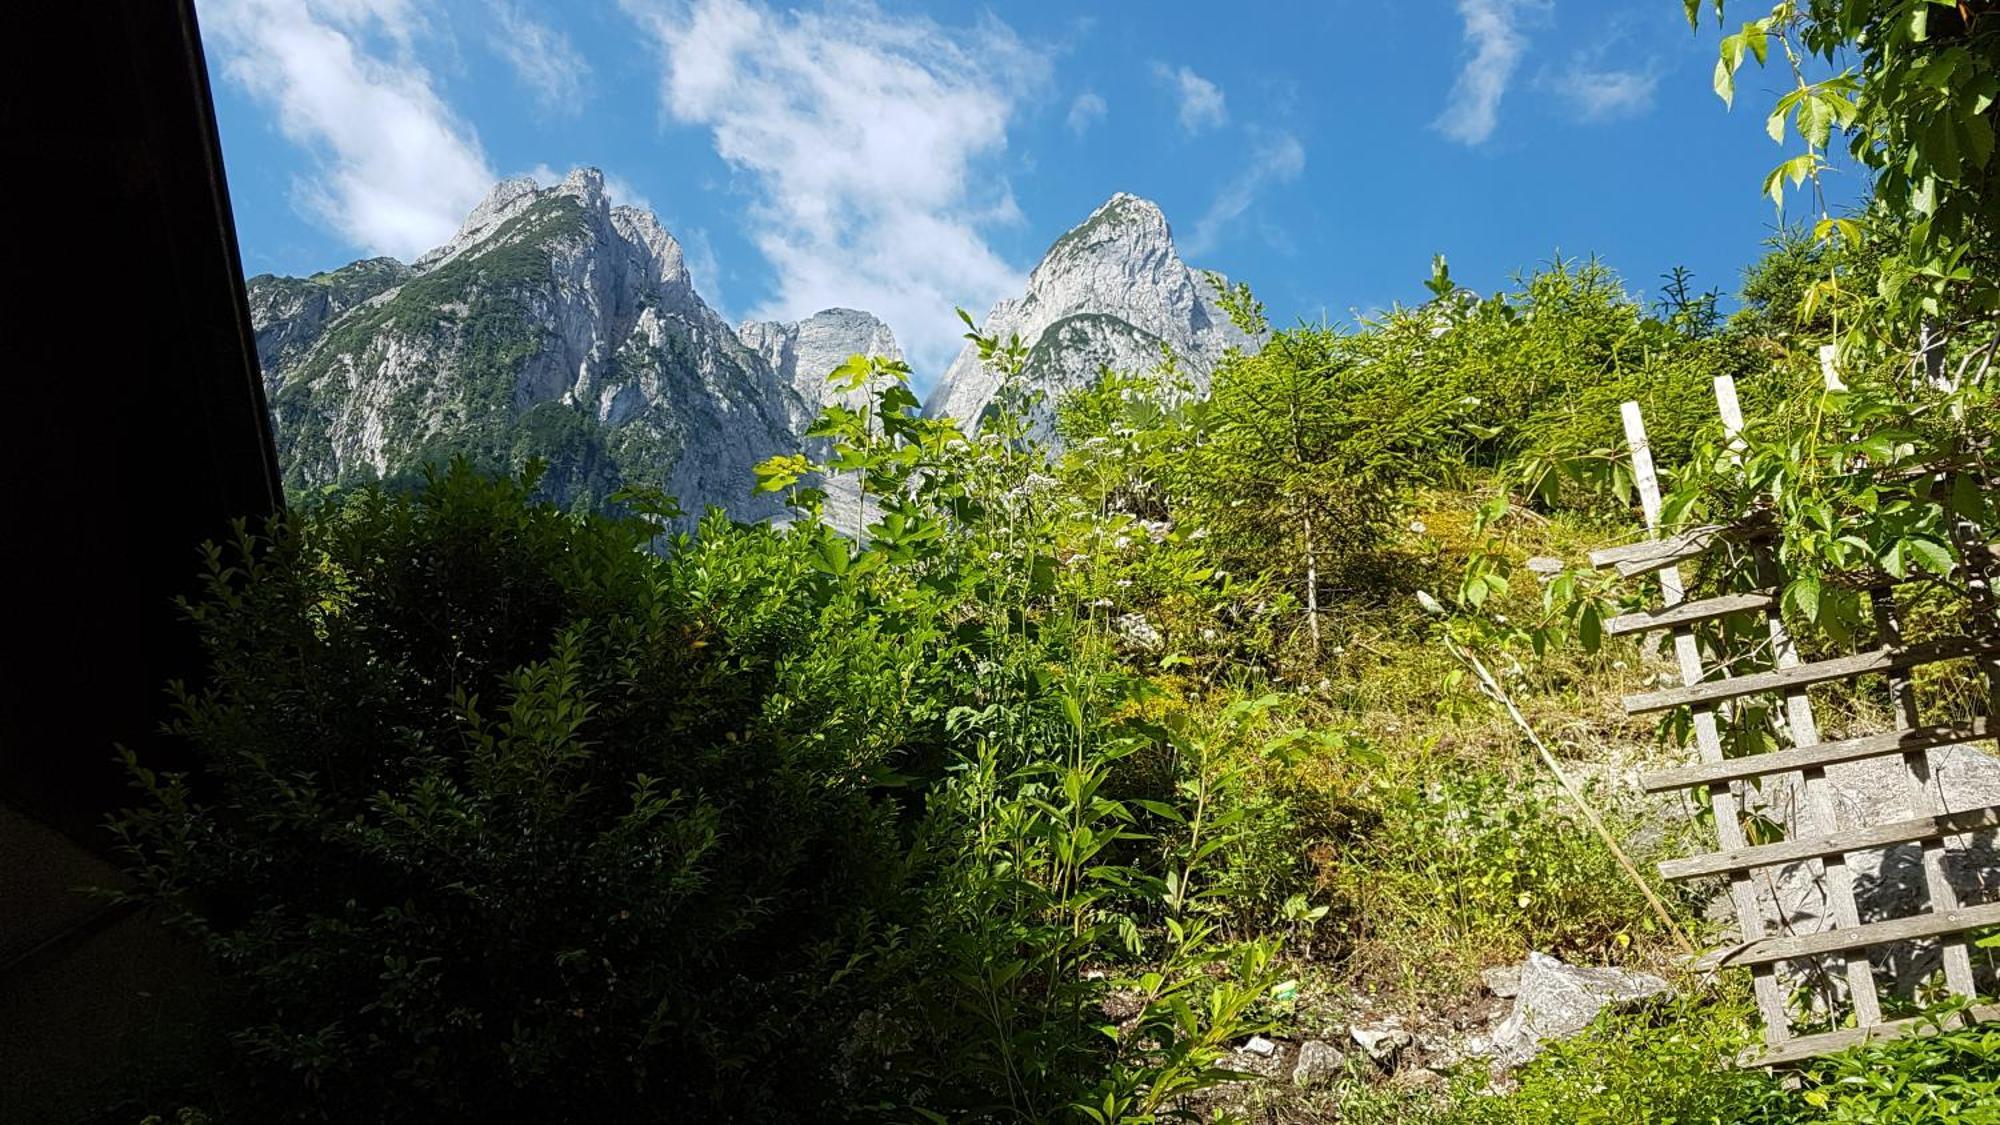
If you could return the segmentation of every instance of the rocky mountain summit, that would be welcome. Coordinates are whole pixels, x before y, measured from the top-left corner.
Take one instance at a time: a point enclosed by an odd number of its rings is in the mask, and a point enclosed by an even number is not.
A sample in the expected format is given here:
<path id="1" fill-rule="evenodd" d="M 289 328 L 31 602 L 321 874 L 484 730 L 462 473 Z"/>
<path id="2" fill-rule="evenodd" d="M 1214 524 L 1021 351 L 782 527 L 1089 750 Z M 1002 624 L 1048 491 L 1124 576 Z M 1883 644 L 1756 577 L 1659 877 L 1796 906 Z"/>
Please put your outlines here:
<path id="1" fill-rule="evenodd" d="M 995 304 L 980 329 L 1003 340 L 1016 335 L 1029 350 L 1022 377 L 1028 389 L 1042 392 L 1029 417 L 1037 437 L 1051 438 L 1054 411 L 1063 394 L 1091 386 L 1105 368 L 1143 372 L 1159 366 L 1163 347 L 1172 351 L 1198 390 L 1205 390 L 1210 372 L 1230 346 L 1253 351 L 1258 343 L 1237 329 L 1222 311 L 1214 285 L 1180 258 L 1164 215 L 1154 202 L 1120 192 L 1055 242 L 1031 274 L 1024 296 Z M 976 424 L 1000 389 L 1000 376 L 982 363 L 970 344 L 958 356 L 926 402 L 926 414 Z"/>
<path id="2" fill-rule="evenodd" d="M 803 433 L 824 406 L 863 393 L 835 391 L 825 377 L 852 353 L 902 356 L 890 327 L 866 311 L 832 307 L 799 321 L 725 323 L 693 287 L 680 246 L 649 212 L 610 203 L 599 171 L 581 168 L 551 188 L 520 178 L 497 184 L 448 241 L 409 264 L 377 257 L 304 278 L 261 275 L 248 281 L 249 300 L 286 482 L 292 488 L 416 479 L 427 464 L 464 454 L 485 470 L 515 471 L 533 457 L 547 463 L 542 492 L 564 506 L 600 507 L 621 487 L 661 487 L 693 514 L 714 503 L 746 521 L 784 514 L 777 498 L 752 492 L 756 463 L 804 447 Z M 1048 438 L 1055 405 L 1066 392 L 1090 385 L 1104 368 L 1150 370 L 1170 348 L 1199 388 L 1227 347 L 1255 347 L 1221 312 L 1213 285 L 1179 259 L 1163 214 L 1150 202 L 1120 193 L 1057 241 L 1031 276 L 1026 294 L 994 306 L 984 330 L 1021 338 L 1030 351 L 1024 379 L 1042 394 L 1033 421 Z M 953 363 L 925 409 L 975 423 L 999 387 L 970 346 Z M 827 483 L 843 511 L 860 502 L 838 481 Z"/>
<path id="3" fill-rule="evenodd" d="M 484 468 L 515 469 L 532 456 L 547 462 L 543 491 L 563 505 L 595 507 L 627 484 L 662 487 L 692 513 L 713 502 L 748 520 L 778 513 L 777 500 L 752 494 L 752 467 L 772 454 L 796 450 L 798 421 L 810 412 L 790 380 L 744 343 L 693 289 L 680 246 L 649 212 L 609 203 L 599 171 L 581 168 L 550 189 L 523 178 L 499 183 L 447 243 L 407 265 L 379 258 L 308 278 L 255 277 L 248 286 L 282 464 L 291 488 L 411 477 L 427 463 L 462 452 Z"/>
<path id="4" fill-rule="evenodd" d="M 823 406 L 837 400 L 854 407 L 866 392 L 860 389 L 841 393 L 829 385 L 827 376 L 853 354 L 876 355 L 892 359 L 903 359 L 900 347 L 889 327 L 869 312 L 834 307 L 794 323 L 745 321 L 736 330 L 743 343 L 764 358 L 778 377 L 794 389 L 806 409 L 800 428 L 810 424 Z"/>

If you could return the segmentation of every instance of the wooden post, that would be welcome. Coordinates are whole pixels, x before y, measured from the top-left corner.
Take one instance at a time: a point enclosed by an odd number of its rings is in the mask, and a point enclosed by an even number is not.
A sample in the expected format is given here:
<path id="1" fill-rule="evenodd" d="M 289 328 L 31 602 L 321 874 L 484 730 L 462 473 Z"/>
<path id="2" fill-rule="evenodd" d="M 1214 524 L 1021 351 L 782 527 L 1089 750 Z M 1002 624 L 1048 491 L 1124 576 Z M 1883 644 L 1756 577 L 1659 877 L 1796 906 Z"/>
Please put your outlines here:
<path id="1" fill-rule="evenodd" d="M 1649 531 L 1657 537 L 1660 531 L 1662 501 L 1656 469 L 1638 402 L 1625 402 L 1621 410 L 1636 485 Z M 1790 1023 L 1774 963 L 1752 966 L 1755 999 L 1763 1019 L 1765 1043 L 1774 1048 L 1790 1039 Z M 1731 787 L 1725 783 L 1708 786 L 1709 799 L 1721 846 L 1725 849 L 1743 848 L 1747 842 Z M 1731 877 L 1731 893 L 1745 942 L 1766 937 L 1764 919 L 1749 872 L 1737 872 Z M 1673 649 L 1684 686 L 1694 686 L 1706 677 L 1699 645 L 1691 624 L 1679 624 L 1672 628 Z M 1691 710 L 1697 746 L 1703 762 L 1721 762 L 1724 755 L 1714 706 L 1697 706 Z M 1686 601 L 1686 588 L 1676 565 L 1657 572 L 1665 606 L 1670 609 Z"/>
<path id="2" fill-rule="evenodd" d="M 1918 748 L 1902 754 L 1911 816 L 1940 815 L 1952 813 L 1940 787 L 1934 796 L 1930 785 L 1932 773 L 1927 749 Z M 1947 849 L 1943 838 L 1921 840 L 1921 861 L 1930 911 L 1937 913 L 1956 910 L 1960 904 L 1945 867 Z M 1967 944 L 1961 935 L 1951 935 L 1941 940 L 1941 954 L 1947 989 L 1955 996 L 1974 998 L 1976 990 Z M 1900 610 L 1893 587 L 1869 591 L 1872 613 L 1881 647 L 1902 648 L 1904 643 Z M 1912 731 L 1921 724 L 1921 714 L 1911 672 L 1900 669 L 1890 672 L 1889 685 L 1896 732 Z M 1827 344 L 1819 350 L 1824 389 L 1835 393 L 1846 389 L 1837 367 L 1837 345 Z"/>
<path id="3" fill-rule="evenodd" d="M 1783 581 L 1768 546 L 1761 543 L 1754 548 L 1760 582 L 1780 591 L 1781 597 L 1765 610 L 1766 628 L 1777 670 L 1795 667 L 1802 661 L 1781 615 Z M 1813 767 L 1802 772 L 1808 802 L 1799 822 L 1807 835 L 1830 835 L 1839 829 L 1836 800 L 1823 768 Z M 1843 856 L 1827 856 L 1822 862 L 1830 918 L 1836 928 L 1852 928 L 1861 925 L 1853 891 L 1853 876 Z M 1857 1024 L 1880 1024 L 1882 1017 L 1871 963 L 1865 950 L 1841 957 Z M 1817 745 L 1821 739 L 1806 686 L 1799 686 L 1783 692 L 1787 725 L 1794 747 Z M 1723 376 L 1713 380 L 1717 404 L 1732 448 L 1742 448 L 1745 425 L 1732 377 Z"/>

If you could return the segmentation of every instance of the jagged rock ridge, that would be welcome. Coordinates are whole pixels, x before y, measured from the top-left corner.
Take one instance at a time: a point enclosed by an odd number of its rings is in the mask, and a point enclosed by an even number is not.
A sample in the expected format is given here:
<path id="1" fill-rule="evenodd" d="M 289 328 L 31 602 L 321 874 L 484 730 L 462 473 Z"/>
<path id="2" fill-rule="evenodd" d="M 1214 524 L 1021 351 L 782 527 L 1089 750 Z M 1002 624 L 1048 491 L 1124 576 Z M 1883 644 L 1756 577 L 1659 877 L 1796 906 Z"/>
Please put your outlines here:
<path id="1" fill-rule="evenodd" d="M 1173 352 L 1197 390 L 1205 390 L 1210 373 L 1230 346 L 1252 351 L 1259 343 L 1236 328 L 1222 311 L 1214 285 L 1180 258 L 1164 215 L 1153 202 L 1120 192 L 1056 242 L 1031 274 L 1023 297 L 996 303 L 980 329 L 1003 340 L 1016 335 L 1029 350 L 1022 377 L 1027 387 L 1042 392 L 1029 417 L 1036 436 L 1052 439 L 1054 410 L 1064 394 L 1091 386 L 1103 370 L 1146 371 L 1159 366 L 1163 347 Z M 1000 378 L 969 345 L 958 356 L 926 402 L 926 413 L 976 424 L 1000 389 Z"/>
<path id="2" fill-rule="evenodd" d="M 695 292 L 678 243 L 649 212 L 609 204 L 599 172 L 582 168 L 552 188 L 522 178 L 498 184 L 447 243 L 407 264 L 379 257 L 306 278 L 259 276 L 249 282 L 250 302 L 287 484 L 293 488 L 415 477 L 425 464 L 462 453 L 486 469 L 513 470 L 535 456 L 548 463 L 543 492 L 563 504 L 594 508 L 628 484 L 662 487 L 691 512 L 719 503 L 741 520 L 783 515 L 778 498 L 752 492 L 753 466 L 771 455 L 803 448 L 802 433 L 826 403 L 855 399 L 828 386 L 825 375 L 852 353 L 902 355 L 889 328 L 869 313 L 834 307 L 794 323 L 746 321 L 733 330 Z M 1051 438 L 1053 410 L 1064 394 L 1092 383 L 1103 369 L 1149 370 L 1169 348 L 1199 389 L 1227 348 L 1256 346 L 1222 315 L 1213 285 L 1179 258 L 1164 216 L 1153 203 L 1120 193 L 1057 241 L 1031 275 L 1025 295 L 995 305 L 983 329 L 1027 344 L 1026 381 L 1042 393 L 1032 421 L 1039 436 Z M 977 423 L 999 385 L 969 346 L 945 374 L 925 410 Z M 837 508 L 859 503 L 839 481 L 828 481 Z"/>
<path id="3" fill-rule="evenodd" d="M 249 281 L 251 307 L 287 485 L 297 487 L 412 476 L 427 462 L 462 452 L 486 468 L 514 469 L 533 456 L 548 462 L 544 493 L 573 506 L 599 506 L 622 485 L 661 486 L 691 511 L 719 503 L 744 520 L 779 514 L 777 499 L 752 493 L 752 467 L 768 456 L 798 448 L 797 425 L 810 411 L 787 377 L 743 343 L 692 287 L 680 246 L 649 212 L 610 204 L 598 171 L 582 168 L 551 189 L 524 179 L 499 183 L 449 242 L 408 265 L 378 258 L 305 279 L 260 276 Z"/>
<path id="4" fill-rule="evenodd" d="M 744 321 L 736 330 L 744 344 L 763 357 L 780 379 L 792 386 L 808 413 L 801 423 L 808 425 L 823 406 L 835 401 L 856 407 L 867 392 L 863 387 L 841 393 L 829 384 L 828 375 L 854 354 L 874 355 L 892 359 L 903 359 L 901 349 L 889 327 L 871 313 L 845 308 L 829 308 L 795 323 Z"/>

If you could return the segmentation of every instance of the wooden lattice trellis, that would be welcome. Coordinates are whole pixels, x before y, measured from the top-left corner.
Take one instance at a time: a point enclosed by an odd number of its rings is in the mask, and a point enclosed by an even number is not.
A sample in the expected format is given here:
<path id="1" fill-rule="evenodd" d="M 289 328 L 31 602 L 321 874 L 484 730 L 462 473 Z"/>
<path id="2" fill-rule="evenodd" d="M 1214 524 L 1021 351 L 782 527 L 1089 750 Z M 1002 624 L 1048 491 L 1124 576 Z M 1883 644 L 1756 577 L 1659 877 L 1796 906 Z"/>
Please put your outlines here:
<path id="1" fill-rule="evenodd" d="M 2000 648 L 1991 621 L 1974 623 L 1965 636 L 1918 646 L 1904 646 L 1893 586 L 1869 591 L 1879 647 L 1853 655 L 1804 664 L 1780 615 L 1782 580 L 1768 539 L 1733 537 L 1753 554 L 1762 590 L 1689 601 L 1679 565 L 1731 540 L 1724 527 L 1704 527 L 1660 539 L 1661 493 L 1639 405 L 1626 403 L 1623 417 L 1636 485 L 1653 539 L 1592 553 L 1592 565 L 1630 577 L 1655 574 L 1662 594 L 1661 609 L 1614 618 L 1606 628 L 1613 635 L 1668 631 L 1682 686 L 1630 696 L 1624 704 L 1632 715 L 1688 707 L 1700 763 L 1644 777 L 1646 791 L 1701 790 L 1713 810 L 1720 852 L 1660 864 L 1668 879 L 1728 877 L 1743 942 L 1700 959 L 1702 967 L 1748 966 L 1764 1028 L 1764 1048 L 1745 1057 L 1746 1064 L 1778 1065 L 1930 1026 L 1921 1019 L 1884 1019 L 1872 953 L 1895 943 L 1925 938 L 1940 942 L 1946 988 L 1955 996 L 1974 998 L 1975 986 L 1966 933 L 2000 923 L 2000 902 L 1963 907 L 1946 875 L 1946 839 L 2000 827 L 2000 806 L 1948 810 L 1930 784 L 1928 749 L 2000 738 Z M 1848 858 L 1856 852 L 1921 844 L 1926 912 L 1862 924 Z M 1899 758 L 1914 817 L 1908 820 L 1841 829 L 1827 767 L 1881 758 Z M 1822 741 L 1807 688 L 1867 675 L 1887 675 L 1896 715 L 1895 730 L 1864 737 Z M 1845 979 L 1854 1027 L 1796 1035 L 1778 972 L 1780 962 L 1827 961 Z M 1982 670 L 1991 700 L 1987 717 L 1959 723 L 1922 724 L 1910 671 L 1926 664 L 1969 658 Z M 1752 878 L 1759 871 L 1813 861 L 1821 863 L 1830 927 L 1814 933 L 1784 933 L 1784 917 L 1767 918 Z M 1769 669 L 1712 680 L 1693 627 L 1738 614 L 1761 615 L 1768 638 Z M 1717 708 L 1729 701 L 1768 695 L 1780 696 L 1791 748 L 1726 759 Z M 1790 839 L 1752 846 L 1746 836 L 1737 788 L 1790 774 L 1800 775 L 1804 799 Z M 1728 437 L 1739 441 L 1744 425 L 1732 380 L 1716 379 L 1716 398 Z M 1976 613 L 1994 616 L 1991 570 L 1981 560 L 1966 568 Z M 1989 552 L 1974 540 L 1961 539 L 1968 560 Z M 1972 1007 L 1973 1019 L 2000 1019 L 2000 1008 Z"/>

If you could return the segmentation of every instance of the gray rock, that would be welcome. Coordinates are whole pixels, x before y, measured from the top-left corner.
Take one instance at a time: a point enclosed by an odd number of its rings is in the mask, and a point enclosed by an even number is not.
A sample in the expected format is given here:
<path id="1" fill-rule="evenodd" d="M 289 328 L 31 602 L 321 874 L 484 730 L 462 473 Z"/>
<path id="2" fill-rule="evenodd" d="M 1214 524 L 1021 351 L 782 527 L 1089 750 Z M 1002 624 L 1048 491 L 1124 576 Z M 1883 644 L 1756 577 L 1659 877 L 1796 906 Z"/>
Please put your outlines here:
<path id="1" fill-rule="evenodd" d="M 1274 1049 L 1267 1053 L 1261 1053 L 1252 1050 L 1250 1044 L 1245 1044 L 1219 1059 L 1217 1063 L 1219 1068 L 1242 1074 L 1274 1079 L 1284 1073 L 1283 1059 Z"/>
<path id="2" fill-rule="evenodd" d="M 855 409 L 871 397 L 869 387 L 839 392 L 828 383 L 828 375 L 852 355 L 859 354 L 898 360 L 904 356 L 889 326 L 868 312 L 834 307 L 793 323 L 746 321 L 736 327 L 743 344 L 764 358 L 778 377 L 793 386 L 805 413 L 799 421 L 801 428 L 815 419 L 823 406 L 836 401 Z"/>
<path id="3" fill-rule="evenodd" d="M 1301 1086 L 1315 1086 L 1329 1084 L 1345 1074 L 1346 1060 L 1345 1054 L 1332 1044 L 1317 1040 L 1310 1040 L 1301 1044 L 1294 1061 L 1291 1078 L 1294 1084 Z"/>
<path id="4" fill-rule="evenodd" d="M 1915 818 L 1941 809 L 1958 811 L 2000 804 L 2000 759 L 1975 746 L 1947 746 L 1927 751 L 1928 776 L 1920 783 L 1913 782 L 1899 757 L 1836 764 L 1825 771 L 1837 820 L 1836 831 Z M 1860 919 L 1863 923 L 1911 915 L 1930 909 L 1920 843 L 1848 854 L 1846 858 Z M 1773 869 L 1770 880 L 1753 880 L 1765 920 L 1782 919 L 1781 931 L 1808 935 L 1833 928 L 1825 868 L 1815 861 Z M 2000 838 L 1990 831 L 1946 839 L 1945 874 L 1962 905 L 2000 900 Z M 1748 807 L 1784 827 L 1787 835 L 1818 834 L 1825 829 L 1808 825 L 1808 797 L 1796 774 L 1774 778 L 1743 792 Z M 1939 968 L 1941 953 L 1935 941 L 1897 943 L 1871 955 L 1899 981 L 1917 983 Z M 1790 985 L 1807 987 L 1819 1008 L 1844 1001 L 1846 983 L 1839 972 L 1802 972 L 1800 965 L 1785 963 L 1780 972 Z M 1975 971 L 1984 993 L 2000 987 L 1989 966 L 1975 957 Z M 1735 912 L 1725 888 L 1713 902 L 1714 914 L 1734 920 Z"/>
<path id="5" fill-rule="evenodd" d="M 1668 982 L 1650 974 L 1614 968 L 1575 967 L 1538 952 L 1531 952 L 1521 968 L 1519 987 L 1511 1013 L 1493 1032 L 1492 1049 L 1497 1062 L 1504 1066 L 1519 1065 L 1535 1056 L 1547 1040 L 1566 1038 L 1584 1029 L 1607 1008 L 1621 1010 L 1669 992 Z"/>
<path id="6" fill-rule="evenodd" d="M 1119 192 L 1056 242 L 1031 274 L 1024 296 L 995 304 L 980 329 L 1004 342 L 1014 336 L 1030 351 L 1022 377 L 1028 390 L 1040 392 L 1040 400 L 1026 409 L 1034 434 L 1052 439 L 1054 411 L 1064 394 L 1093 385 L 1103 368 L 1129 372 L 1148 372 L 1160 365 L 1162 345 L 1173 350 L 1196 389 L 1205 388 L 1212 369 L 1230 346 L 1254 351 L 1258 343 L 1238 330 L 1221 309 L 1214 286 L 1180 259 L 1164 215 L 1152 202 Z M 926 402 L 925 413 L 975 426 L 1001 389 L 1000 375 L 982 363 L 975 347 L 967 344 Z"/>
<path id="7" fill-rule="evenodd" d="M 1256 1035 L 1246 1042 L 1241 1049 L 1245 1052 L 1253 1055 L 1269 1058 L 1277 1053 L 1277 1043 L 1261 1035 Z"/>
<path id="8" fill-rule="evenodd" d="M 1483 970 L 1480 975 L 1483 984 L 1494 996 L 1504 999 L 1510 999 L 1518 995 L 1523 969 L 1517 965 L 1491 967 Z"/>
<path id="9" fill-rule="evenodd" d="M 834 307 L 793 323 L 745 321 L 736 328 L 740 340 L 769 364 L 777 378 L 795 391 L 793 429 L 802 436 L 827 405 L 838 403 L 855 410 L 872 401 L 884 387 L 864 385 L 842 391 L 829 383 L 828 375 L 855 354 L 902 360 L 903 352 L 888 326 L 868 312 Z M 826 492 L 825 517 L 830 526 L 850 536 L 880 518 L 879 506 L 871 499 L 864 504 L 857 475 L 849 473 L 820 478 L 819 485 Z M 824 453 L 824 442 L 803 442 L 815 454 Z"/>
<path id="10" fill-rule="evenodd" d="M 1448 1081 L 1441 1073 L 1421 1066 L 1400 1071 L 1392 1080 L 1392 1084 L 1403 1089 L 1435 1091 L 1442 1090 L 1448 1086 Z"/>
<path id="11" fill-rule="evenodd" d="M 1414 1041 L 1411 1033 L 1402 1027 L 1400 1021 L 1392 1019 L 1375 1025 L 1358 1025 L 1350 1028 L 1350 1035 L 1356 1044 L 1361 1047 L 1370 1059 L 1385 1066 L 1392 1066 L 1400 1053 L 1412 1045 Z"/>

